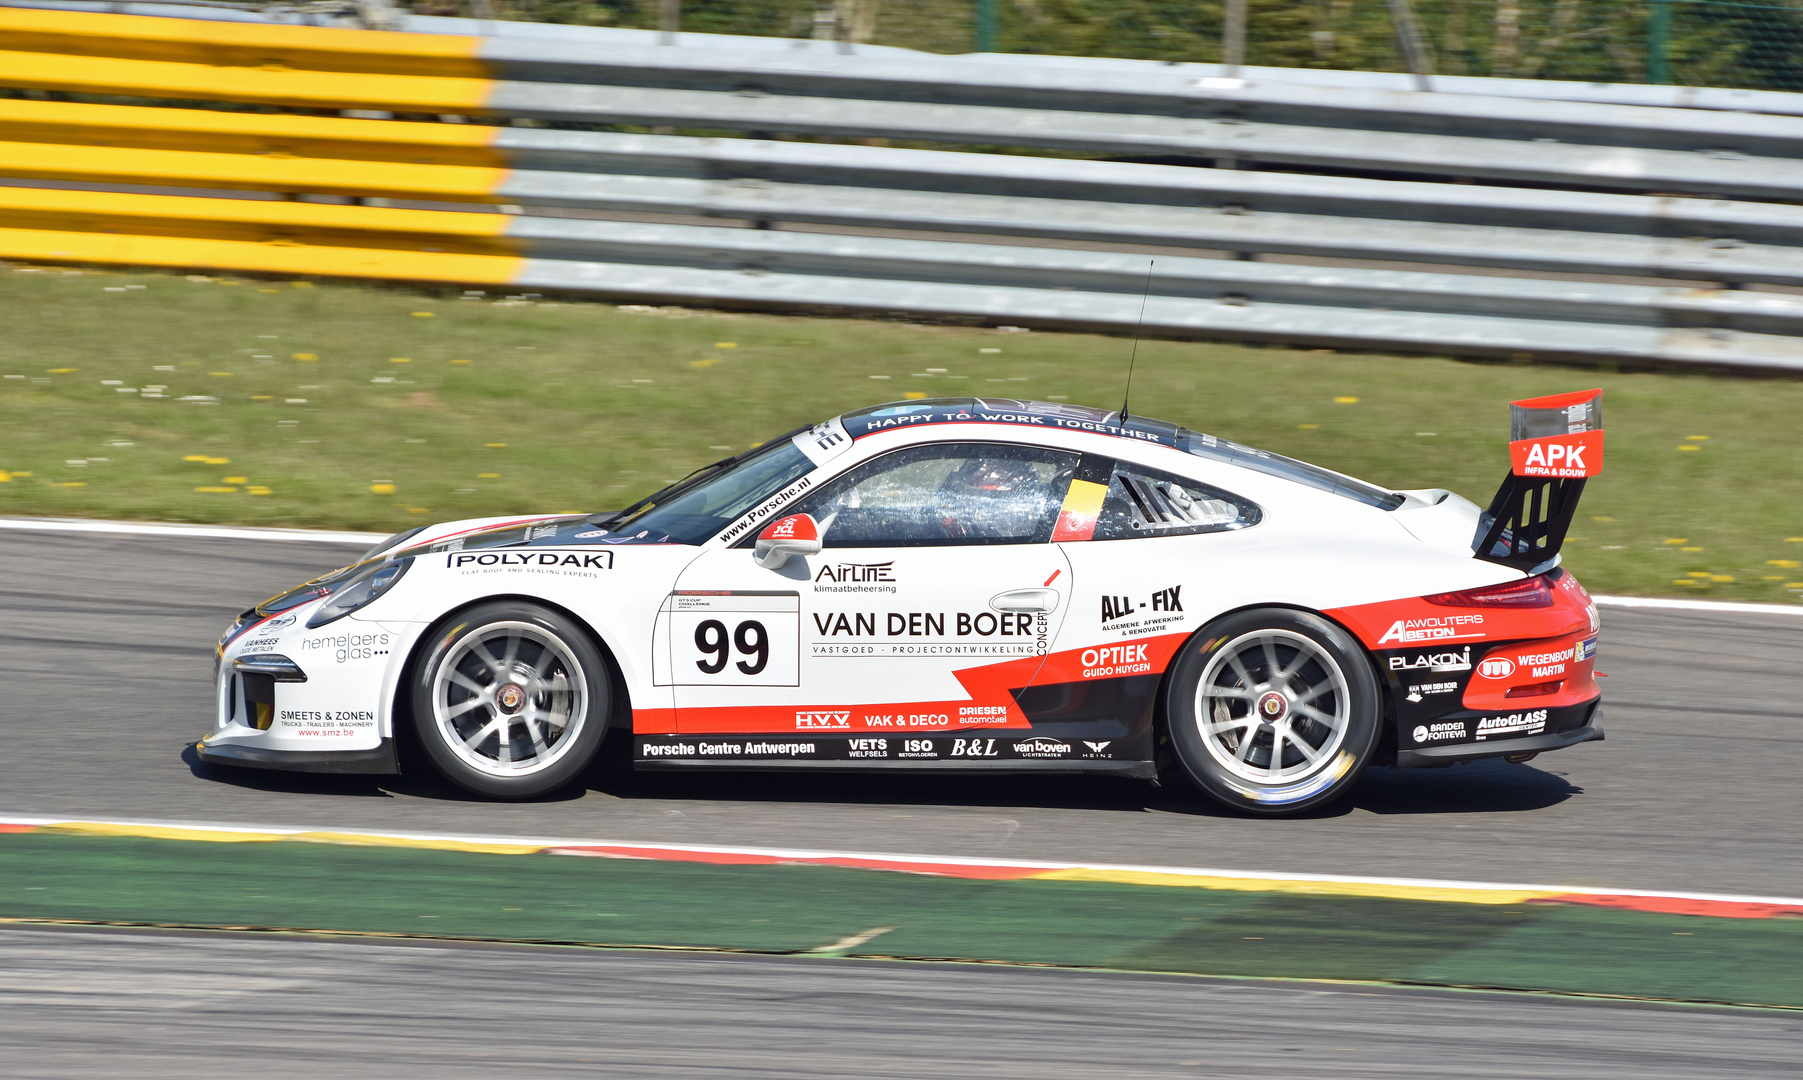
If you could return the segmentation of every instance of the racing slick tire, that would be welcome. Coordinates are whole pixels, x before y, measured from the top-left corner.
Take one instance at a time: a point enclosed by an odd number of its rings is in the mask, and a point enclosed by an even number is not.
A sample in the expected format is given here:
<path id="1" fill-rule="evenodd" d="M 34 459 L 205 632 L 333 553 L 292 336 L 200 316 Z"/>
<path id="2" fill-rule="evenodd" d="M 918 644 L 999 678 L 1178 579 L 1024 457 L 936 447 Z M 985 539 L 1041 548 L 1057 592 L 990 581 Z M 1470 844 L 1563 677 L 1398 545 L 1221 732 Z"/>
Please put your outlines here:
<path id="1" fill-rule="evenodd" d="M 1293 814 L 1330 801 L 1351 788 L 1370 759 L 1381 729 L 1382 711 L 1376 677 L 1364 651 L 1345 630 L 1319 616 L 1292 609 L 1268 608 L 1233 613 L 1206 626 L 1183 646 L 1167 683 L 1165 705 L 1169 739 L 1188 776 L 1209 796 L 1233 808 L 1261 815 Z"/>
<path id="2" fill-rule="evenodd" d="M 505 800 L 527 799 L 563 788 L 584 772 L 600 747 L 610 714 L 611 694 L 606 662 L 584 629 L 565 616 L 531 603 L 499 601 L 472 608 L 436 628 L 412 679 L 412 713 L 422 749 L 439 772 L 456 785 L 476 795 Z"/>

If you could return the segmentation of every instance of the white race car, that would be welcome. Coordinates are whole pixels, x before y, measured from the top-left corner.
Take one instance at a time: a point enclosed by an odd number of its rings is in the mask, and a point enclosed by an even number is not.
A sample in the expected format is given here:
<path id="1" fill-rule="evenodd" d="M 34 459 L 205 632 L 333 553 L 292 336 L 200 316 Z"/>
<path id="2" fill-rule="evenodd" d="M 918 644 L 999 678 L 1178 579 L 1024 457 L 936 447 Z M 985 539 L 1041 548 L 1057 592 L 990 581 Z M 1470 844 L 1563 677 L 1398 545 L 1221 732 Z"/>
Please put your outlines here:
<path id="1" fill-rule="evenodd" d="M 1602 737 L 1593 668 L 1597 613 L 1575 578 L 1558 567 L 1558 549 L 1585 478 L 1601 462 L 1594 393 L 1516 404 L 1516 465 L 1487 512 L 1446 490 L 1395 491 L 1159 421 L 1063 404 L 987 399 L 916 400 L 856 411 L 717 463 L 617 513 L 451 522 L 396 535 L 350 566 L 261 603 L 234 620 L 219 643 L 216 726 L 197 745 L 209 763 L 331 772 L 396 772 L 396 739 L 409 736 L 444 776 L 474 794 L 527 799 L 575 782 L 610 730 L 630 735 L 637 768 L 1084 771 L 1145 778 L 1180 770 L 1213 798 L 1258 813 L 1294 812 L 1344 793 L 1370 764 L 1420 768 L 1501 755 L 1512 760 Z"/>

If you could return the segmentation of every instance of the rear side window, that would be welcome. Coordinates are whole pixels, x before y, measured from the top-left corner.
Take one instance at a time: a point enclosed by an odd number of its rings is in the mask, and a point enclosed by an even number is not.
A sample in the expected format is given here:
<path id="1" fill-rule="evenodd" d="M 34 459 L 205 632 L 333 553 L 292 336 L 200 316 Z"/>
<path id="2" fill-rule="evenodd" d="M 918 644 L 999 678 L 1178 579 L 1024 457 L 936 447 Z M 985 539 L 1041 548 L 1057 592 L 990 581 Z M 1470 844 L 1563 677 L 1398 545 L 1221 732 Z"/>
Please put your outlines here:
<path id="1" fill-rule="evenodd" d="M 1403 496 L 1318 466 L 1186 429 L 1175 429 L 1176 446 L 1192 455 L 1216 460 L 1299 483 L 1388 511 L 1394 510 L 1406 501 Z"/>
<path id="2" fill-rule="evenodd" d="M 1091 540 L 1111 540 L 1230 531 L 1256 525 L 1262 516 L 1258 507 L 1242 498 L 1186 478 L 1125 463 L 1114 464 Z"/>

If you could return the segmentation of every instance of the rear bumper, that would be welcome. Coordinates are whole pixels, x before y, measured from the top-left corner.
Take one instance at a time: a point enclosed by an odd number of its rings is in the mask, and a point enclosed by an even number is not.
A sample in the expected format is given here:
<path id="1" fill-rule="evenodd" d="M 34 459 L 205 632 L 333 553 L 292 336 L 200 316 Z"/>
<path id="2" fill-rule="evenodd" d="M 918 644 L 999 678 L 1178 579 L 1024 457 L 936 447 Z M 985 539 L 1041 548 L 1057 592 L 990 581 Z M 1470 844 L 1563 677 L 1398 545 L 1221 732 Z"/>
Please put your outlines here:
<path id="1" fill-rule="evenodd" d="M 400 772 L 393 739 L 387 737 L 375 748 L 362 750 L 305 751 L 279 750 L 226 743 L 210 746 L 204 737 L 195 746 L 198 756 L 206 763 L 252 768 L 313 773 L 391 775 Z"/>
<path id="2" fill-rule="evenodd" d="M 1397 768 L 1439 767 L 1460 762 L 1545 752 L 1605 738 L 1601 723 L 1603 710 L 1598 702 L 1582 724 L 1565 730 L 1518 738 L 1463 744 L 1418 747 L 1398 751 Z"/>

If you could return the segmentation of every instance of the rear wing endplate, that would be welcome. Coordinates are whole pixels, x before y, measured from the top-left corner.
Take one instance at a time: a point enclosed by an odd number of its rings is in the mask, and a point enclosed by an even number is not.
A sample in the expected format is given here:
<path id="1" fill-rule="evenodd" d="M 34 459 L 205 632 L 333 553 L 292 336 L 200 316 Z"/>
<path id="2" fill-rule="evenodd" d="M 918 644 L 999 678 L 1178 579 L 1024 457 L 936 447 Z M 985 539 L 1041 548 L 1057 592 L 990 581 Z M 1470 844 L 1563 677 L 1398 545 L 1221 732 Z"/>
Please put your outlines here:
<path id="1" fill-rule="evenodd" d="M 1604 435 L 1601 426 L 1600 389 L 1511 402 L 1511 469 L 1481 519 L 1473 544 L 1474 557 L 1528 571 L 1547 565 L 1558 557 L 1587 479 L 1601 472 Z"/>

